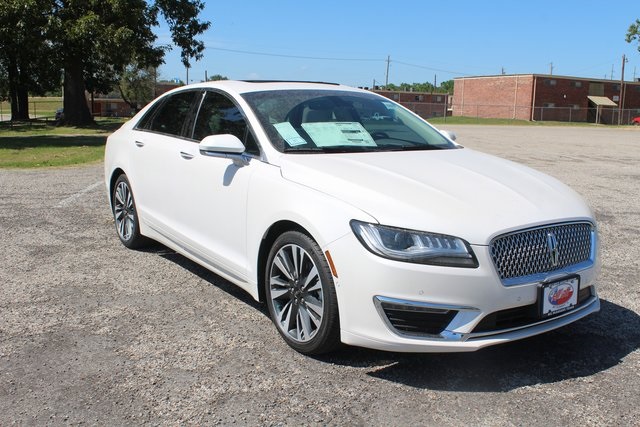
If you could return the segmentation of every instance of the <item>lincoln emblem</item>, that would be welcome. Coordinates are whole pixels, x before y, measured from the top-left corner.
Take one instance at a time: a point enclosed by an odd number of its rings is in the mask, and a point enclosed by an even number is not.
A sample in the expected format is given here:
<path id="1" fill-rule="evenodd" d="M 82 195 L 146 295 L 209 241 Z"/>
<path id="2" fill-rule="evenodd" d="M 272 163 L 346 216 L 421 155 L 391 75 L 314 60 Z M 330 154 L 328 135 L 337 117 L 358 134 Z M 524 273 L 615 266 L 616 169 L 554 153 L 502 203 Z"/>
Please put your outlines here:
<path id="1" fill-rule="evenodd" d="M 557 266 L 559 262 L 559 256 L 558 243 L 555 234 L 552 232 L 547 232 L 547 244 L 550 257 L 550 261 L 553 267 Z"/>

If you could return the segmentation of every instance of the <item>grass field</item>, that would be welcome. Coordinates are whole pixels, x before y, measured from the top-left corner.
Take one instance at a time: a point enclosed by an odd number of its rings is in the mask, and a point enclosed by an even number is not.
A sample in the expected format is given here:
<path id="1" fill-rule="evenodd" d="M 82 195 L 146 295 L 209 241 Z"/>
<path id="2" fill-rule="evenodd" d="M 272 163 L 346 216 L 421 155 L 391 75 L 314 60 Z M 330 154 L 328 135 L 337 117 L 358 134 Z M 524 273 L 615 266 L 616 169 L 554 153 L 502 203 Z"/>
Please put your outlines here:
<path id="1" fill-rule="evenodd" d="M 585 126 L 592 127 L 596 126 L 617 127 L 610 125 L 597 125 L 593 123 L 579 122 L 542 121 L 532 121 L 509 119 L 484 118 L 453 116 L 447 117 L 438 117 L 426 119 L 432 124 L 439 126 L 445 124 L 453 124 L 451 125 L 466 124 L 495 125 L 528 126 Z"/>
<path id="2" fill-rule="evenodd" d="M 103 118 L 97 118 L 95 126 L 85 127 L 58 127 L 43 121 L 16 124 L 0 123 L 0 168 L 30 168 L 73 165 L 87 163 L 102 160 L 107 136 L 124 123 L 125 119 Z"/>
<path id="3" fill-rule="evenodd" d="M 57 166 L 63 166 L 88 163 L 103 159 L 106 135 L 87 135 L 59 136 L 44 136 L 0 137 L 0 168 L 31 168 Z"/>
<path id="4" fill-rule="evenodd" d="M 62 97 L 29 97 L 29 113 L 31 118 L 42 118 L 40 119 L 48 118 L 52 121 L 54 119 L 56 110 L 62 108 L 63 103 L 62 101 Z M 0 117 L 8 118 L 11 114 L 10 102 L 4 101 L 0 103 Z"/>

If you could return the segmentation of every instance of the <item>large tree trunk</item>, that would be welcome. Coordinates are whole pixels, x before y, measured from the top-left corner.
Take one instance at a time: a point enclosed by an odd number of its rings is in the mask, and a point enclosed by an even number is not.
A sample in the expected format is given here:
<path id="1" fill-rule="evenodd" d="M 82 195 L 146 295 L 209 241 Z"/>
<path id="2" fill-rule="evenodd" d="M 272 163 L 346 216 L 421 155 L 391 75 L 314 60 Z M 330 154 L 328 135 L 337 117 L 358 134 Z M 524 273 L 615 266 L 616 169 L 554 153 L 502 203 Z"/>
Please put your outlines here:
<path id="1" fill-rule="evenodd" d="M 63 101 L 64 114 L 63 125 L 78 126 L 82 126 L 94 124 L 94 121 L 89 109 L 85 93 L 85 86 L 83 76 L 83 70 L 81 61 L 74 58 L 68 58 L 65 62 L 64 85 L 64 103 Z"/>
<path id="2" fill-rule="evenodd" d="M 28 100 L 28 90 L 20 85 L 19 73 L 17 65 L 14 59 L 12 57 L 9 61 L 8 71 L 9 89 L 9 94 L 11 102 L 11 121 L 29 121 Z"/>

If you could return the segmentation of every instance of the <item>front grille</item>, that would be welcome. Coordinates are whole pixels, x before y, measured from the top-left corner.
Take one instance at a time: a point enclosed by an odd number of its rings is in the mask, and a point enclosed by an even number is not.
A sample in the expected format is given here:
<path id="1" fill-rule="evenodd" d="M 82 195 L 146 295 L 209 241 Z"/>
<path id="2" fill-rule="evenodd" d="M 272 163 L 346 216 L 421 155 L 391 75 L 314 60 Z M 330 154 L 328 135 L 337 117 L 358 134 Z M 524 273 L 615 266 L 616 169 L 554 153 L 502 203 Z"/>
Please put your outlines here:
<path id="1" fill-rule="evenodd" d="M 471 333 L 481 333 L 498 331 L 507 329 L 520 327 L 535 323 L 541 320 L 539 303 L 537 302 L 529 305 L 503 310 L 489 314 L 482 319 Z M 582 304 L 592 296 L 592 288 L 590 286 L 579 290 L 577 304 L 576 308 L 582 306 Z"/>
<path id="2" fill-rule="evenodd" d="M 560 224 L 516 232 L 500 236 L 493 240 L 490 246 L 491 256 L 499 275 L 502 280 L 524 277 L 561 269 L 584 262 L 589 260 L 592 252 L 592 225 L 586 222 Z M 555 260 L 552 252 L 555 247 Z"/>
<path id="3" fill-rule="evenodd" d="M 380 307 L 389 324 L 398 332 L 402 334 L 425 336 L 439 335 L 450 323 L 458 312 L 455 310 L 435 309 L 418 306 L 414 306 L 403 304 L 397 304 L 386 302 L 380 302 Z"/>

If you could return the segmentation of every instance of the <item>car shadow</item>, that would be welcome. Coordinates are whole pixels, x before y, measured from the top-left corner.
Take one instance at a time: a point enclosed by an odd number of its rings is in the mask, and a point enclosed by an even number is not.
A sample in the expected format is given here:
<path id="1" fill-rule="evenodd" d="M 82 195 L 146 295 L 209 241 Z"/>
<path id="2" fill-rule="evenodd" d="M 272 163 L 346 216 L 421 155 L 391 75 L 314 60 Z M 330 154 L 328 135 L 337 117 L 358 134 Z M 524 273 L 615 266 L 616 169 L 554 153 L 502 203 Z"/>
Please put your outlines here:
<path id="1" fill-rule="evenodd" d="M 151 253 L 162 257 L 176 264 L 235 298 L 243 302 L 268 317 L 269 315 L 266 305 L 256 301 L 252 296 L 241 288 L 222 277 L 214 273 L 167 247 L 154 241 L 150 246 L 139 250 L 142 252 Z"/>
<path id="2" fill-rule="evenodd" d="M 422 354 L 391 353 L 362 349 L 347 348 L 336 354 L 326 356 L 318 359 L 327 363 L 365 368 L 369 376 L 422 389 L 471 392 L 501 392 L 523 387 L 591 376 L 617 365 L 629 354 L 640 347 L 640 317 L 635 312 L 601 299 L 601 312 L 558 330 L 523 340 L 487 348 L 472 353 Z"/>
<path id="3" fill-rule="evenodd" d="M 575 323 L 548 333 L 506 344 L 494 346 L 470 353 L 439 353 L 429 354 L 395 353 L 346 346 L 335 352 L 313 358 L 322 363 L 361 368 L 372 377 L 417 388 L 444 391 L 477 392 L 503 392 L 522 387 L 588 377 L 620 364 L 627 355 L 640 348 L 640 316 L 627 308 L 601 299 L 601 311 Z M 155 254 L 175 263 L 268 317 L 267 306 L 254 300 L 248 293 L 225 279 L 162 245 L 156 244 L 143 251 Z"/>

